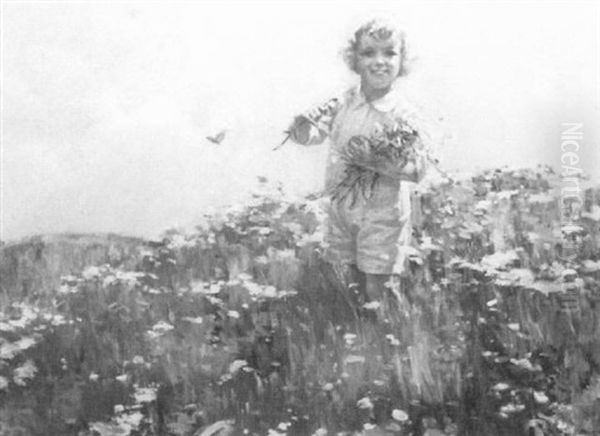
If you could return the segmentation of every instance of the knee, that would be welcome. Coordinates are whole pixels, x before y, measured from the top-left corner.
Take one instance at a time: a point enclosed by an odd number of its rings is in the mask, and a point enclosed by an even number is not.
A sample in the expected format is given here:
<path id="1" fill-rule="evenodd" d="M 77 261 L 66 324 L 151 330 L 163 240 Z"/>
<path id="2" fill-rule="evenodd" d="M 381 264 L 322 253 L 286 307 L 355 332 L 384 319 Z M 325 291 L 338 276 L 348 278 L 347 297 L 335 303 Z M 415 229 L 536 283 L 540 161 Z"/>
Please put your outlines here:
<path id="1" fill-rule="evenodd" d="M 378 300 L 382 298 L 384 294 L 385 289 L 385 285 L 389 279 L 390 275 L 380 274 L 366 274 L 366 285 L 368 297 L 372 300 L 376 299 Z"/>

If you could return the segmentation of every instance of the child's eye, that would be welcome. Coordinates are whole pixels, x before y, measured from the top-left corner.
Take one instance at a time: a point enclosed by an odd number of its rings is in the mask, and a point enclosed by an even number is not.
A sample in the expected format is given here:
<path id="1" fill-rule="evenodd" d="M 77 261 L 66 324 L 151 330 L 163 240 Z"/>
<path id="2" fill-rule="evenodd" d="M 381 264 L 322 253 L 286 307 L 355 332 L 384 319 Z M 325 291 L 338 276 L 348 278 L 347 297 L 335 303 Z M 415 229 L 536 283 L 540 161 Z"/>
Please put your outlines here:
<path id="1" fill-rule="evenodd" d="M 375 52 L 373 49 L 368 49 L 361 51 L 359 54 L 364 57 L 370 57 L 374 56 Z"/>
<path id="2" fill-rule="evenodd" d="M 385 52 L 385 55 L 389 57 L 393 57 L 398 55 L 397 51 L 393 50 L 389 50 Z"/>

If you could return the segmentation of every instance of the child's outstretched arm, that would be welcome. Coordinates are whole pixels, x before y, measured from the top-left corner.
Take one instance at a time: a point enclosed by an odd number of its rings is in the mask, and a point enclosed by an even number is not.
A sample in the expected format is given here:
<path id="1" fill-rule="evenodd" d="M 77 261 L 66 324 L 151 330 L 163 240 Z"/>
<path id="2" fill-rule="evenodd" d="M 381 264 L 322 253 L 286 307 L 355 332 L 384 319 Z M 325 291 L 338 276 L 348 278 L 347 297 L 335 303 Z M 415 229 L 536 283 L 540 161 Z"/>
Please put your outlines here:
<path id="1" fill-rule="evenodd" d="M 320 144 L 326 139 L 330 132 L 333 120 L 339 108 L 339 103 L 337 97 L 330 100 L 321 106 L 301 115 L 296 116 L 288 129 L 290 139 L 296 143 L 302 145 L 313 145 Z"/>
<path id="2" fill-rule="evenodd" d="M 328 130 L 319 127 L 317 123 L 313 121 L 306 115 L 297 115 L 294 119 L 288 129 L 290 139 L 294 142 L 301 145 L 315 145 L 323 143 L 328 135 Z"/>

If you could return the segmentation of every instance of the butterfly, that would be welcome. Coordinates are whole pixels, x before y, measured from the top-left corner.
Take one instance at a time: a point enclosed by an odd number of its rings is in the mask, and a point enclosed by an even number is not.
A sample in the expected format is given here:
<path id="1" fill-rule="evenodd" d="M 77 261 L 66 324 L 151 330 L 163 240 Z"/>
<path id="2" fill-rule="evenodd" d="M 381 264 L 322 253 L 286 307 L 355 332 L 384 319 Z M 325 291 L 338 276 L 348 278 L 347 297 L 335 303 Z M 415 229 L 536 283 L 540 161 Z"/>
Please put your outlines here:
<path id="1" fill-rule="evenodd" d="M 222 130 L 214 136 L 206 136 L 206 139 L 215 144 L 219 144 L 224 140 L 227 130 Z"/>

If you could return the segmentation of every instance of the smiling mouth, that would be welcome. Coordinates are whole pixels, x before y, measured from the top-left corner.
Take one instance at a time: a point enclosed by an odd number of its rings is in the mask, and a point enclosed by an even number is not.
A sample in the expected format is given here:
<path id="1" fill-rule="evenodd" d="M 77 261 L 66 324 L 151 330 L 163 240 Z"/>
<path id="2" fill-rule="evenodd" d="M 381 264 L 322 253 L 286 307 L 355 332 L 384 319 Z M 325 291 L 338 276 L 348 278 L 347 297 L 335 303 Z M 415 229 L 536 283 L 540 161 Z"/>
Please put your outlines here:
<path id="1" fill-rule="evenodd" d="M 375 71 L 371 71 L 371 74 L 375 76 L 385 76 L 389 74 L 390 73 L 386 70 L 379 70 Z"/>

